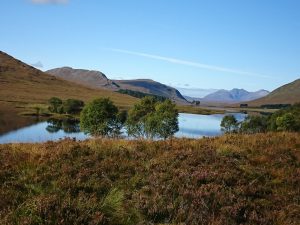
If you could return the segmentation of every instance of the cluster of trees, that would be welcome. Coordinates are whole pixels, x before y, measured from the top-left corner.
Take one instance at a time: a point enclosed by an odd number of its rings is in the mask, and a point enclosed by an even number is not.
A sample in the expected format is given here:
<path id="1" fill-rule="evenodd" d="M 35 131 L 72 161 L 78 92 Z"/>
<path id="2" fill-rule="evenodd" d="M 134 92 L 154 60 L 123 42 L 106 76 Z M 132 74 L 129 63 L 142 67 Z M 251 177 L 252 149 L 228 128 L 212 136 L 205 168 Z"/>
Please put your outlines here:
<path id="1" fill-rule="evenodd" d="M 122 94 L 126 94 L 137 98 L 143 98 L 147 96 L 150 96 L 154 98 L 158 101 L 164 101 L 168 98 L 162 96 L 150 94 L 147 94 L 142 92 L 136 91 L 125 89 L 121 89 L 116 92 L 118 92 Z"/>
<path id="2" fill-rule="evenodd" d="M 291 106 L 291 104 L 265 104 L 260 106 L 261 108 L 272 109 L 280 109 L 287 108 Z"/>
<path id="3" fill-rule="evenodd" d="M 289 131 L 300 132 L 300 104 L 296 104 L 285 109 L 280 110 L 268 116 L 248 116 L 243 122 L 238 122 L 233 115 L 227 115 L 222 119 L 221 126 L 222 131 L 226 133 L 260 133 L 270 131 Z"/>
<path id="4" fill-rule="evenodd" d="M 63 114 L 63 113 L 72 114 L 76 114 L 80 112 L 84 106 L 84 102 L 80 100 L 74 99 L 68 99 L 64 101 L 59 98 L 55 97 L 53 97 L 49 99 L 48 104 L 49 102 L 49 106 L 48 108 L 50 112 L 54 113 L 58 113 Z"/>
<path id="5" fill-rule="evenodd" d="M 174 135 L 179 129 L 178 122 L 178 111 L 176 108 L 175 104 L 168 100 L 161 102 L 156 101 L 154 97 L 145 97 L 129 111 L 128 117 L 126 123 L 126 128 L 129 136 L 133 136 L 137 138 L 145 137 L 150 139 L 157 138 L 167 138 Z"/>
<path id="6" fill-rule="evenodd" d="M 194 105 L 199 106 L 200 105 L 200 101 L 198 100 L 195 101 L 194 99 L 191 103 Z"/>
<path id="7" fill-rule="evenodd" d="M 115 137 L 120 135 L 123 128 L 125 128 L 129 136 L 140 138 L 147 138 L 151 139 L 156 138 L 163 138 L 165 139 L 174 135 L 178 130 L 178 112 L 175 104 L 168 100 L 161 102 L 156 99 L 152 96 L 145 96 L 139 103 L 135 104 L 131 110 L 127 113 L 126 111 L 119 111 L 112 101 L 107 98 L 102 98 L 94 100 L 83 108 L 80 118 L 80 126 L 83 131 L 97 136 L 102 136 Z"/>

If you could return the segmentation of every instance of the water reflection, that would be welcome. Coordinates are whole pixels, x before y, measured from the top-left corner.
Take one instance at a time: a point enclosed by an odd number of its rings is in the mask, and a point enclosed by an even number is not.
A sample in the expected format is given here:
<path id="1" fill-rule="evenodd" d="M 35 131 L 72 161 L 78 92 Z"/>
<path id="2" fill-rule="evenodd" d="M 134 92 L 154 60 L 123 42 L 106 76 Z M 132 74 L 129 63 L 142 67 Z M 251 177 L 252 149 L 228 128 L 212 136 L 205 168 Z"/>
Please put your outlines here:
<path id="1" fill-rule="evenodd" d="M 91 137 L 80 131 L 79 120 L 69 119 L 62 120 L 54 119 L 49 119 L 48 121 L 40 122 L 36 124 L 29 126 L 7 133 L 0 135 L 0 143 L 32 142 L 37 142 L 54 141 L 65 138 L 74 138 L 78 140 L 83 140 Z M 199 115 L 183 113 L 179 113 L 179 131 L 175 135 L 176 137 L 180 137 L 199 138 L 205 136 L 217 136 L 222 134 L 220 129 L 220 125 L 222 118 L 226 115 Z M 236 113 L 232 115 L 234 115 L 238 121 L 243 121 L 247 114 Z M 123 136 L 126 137 L 126 131 L 127 130 L 123 129 Z"/>
<path id="2" fill-rule="evenodd" d="M 46 128 L 46 130 L 50 133 L 56 133 L 62 130 L 66 133 L 79 133 L 80 131 L 79 120 L 73 119 L 66 119 L 62 120 L 58 119 L 52 119 L 54 118 L 47 120 L 48 125 Z"/>
<path id="3" fill-rule="evenodd" d="M 69 120 L 49 120 L 47 121 L 41 122 L 13 131 L 3 134 L 5 135 L 0 135 L 0 144 L 7 143 L 16 143 L 20 142 L 27 143 L 43 142 L 50 141 L 56 141 L 61 139 L 68 138 L 79 140 L 84 140 L 90 137 L 79 130 L 79 121 Z"/>

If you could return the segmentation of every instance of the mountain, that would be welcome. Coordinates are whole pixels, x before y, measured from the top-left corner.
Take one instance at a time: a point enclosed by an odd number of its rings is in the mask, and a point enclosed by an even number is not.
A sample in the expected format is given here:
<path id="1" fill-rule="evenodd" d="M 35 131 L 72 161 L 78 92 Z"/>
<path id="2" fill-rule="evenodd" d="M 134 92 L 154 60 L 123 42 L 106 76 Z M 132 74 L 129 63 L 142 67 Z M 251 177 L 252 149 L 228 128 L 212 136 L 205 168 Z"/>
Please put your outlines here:
<path id="1" fill-rule="evenodd" d="M 265 90 L 261 90 L 254 92 L 249 92 L 243 89 L 238 89 L 226 90 L 222 89 L 208 95 L 201 99 L 205 102 L 210 102 L 229 103 L 235 103 L 240 102 L 249 101 L 263 97 L 269 94 L 269 92 Z"/>
<path id="2" fill-rule="evenodd" d="M 7 54 L 1 51 L 0 52 L 0 103 L 8 103 L 11 105 L 18 106 L 30 103 L 45 103 L 53 96 L 59 97 L 63 99 L 72 98 L 88 101 L 98 97 L 109 97 L 119 106 L 124 107 L 128 107 L 136 102 L 138 100 L 135 98 L 110 91 L 101 89 L 94 89 L 86 87 L 82 85 L 64 80 L 43 72 L 18 60 Z"/>
<path id="3" fill-rule="evenodd" d="M 117 90 L 119 86 L 112 81 L 107 78 L 106 75 L 101 72 L 97 71 L 86 70 L 80 69 L 74 69 L 70 67 L 61 67 L 63 68 L 58 68 L 46 71 L 49 74 L 53 75 L 62 79 L 70 81 L 87 86 L 94 88 L 100 88 L 102 89 Z"/>
<path id="4" fill-rule="evenodd" d="M 204 97 L 209 94 L 213 93 L 219 90 L 220 89 L 210 89 L 194 88 L 182 88 L 178 87 L 177 89 L 184 97 L 187 96 L 187 98 L 195 99 L 199 99 Z"/>
<path id="5" fill-rule="evenodd" d="M 56 77 L 77 83 L 91 88 L 104 89 L 115 91 L 117 91 L 121 89 L 125 89 L 129 90 L 142 92 L 148 94 L 156 95 L 165 97 L 174 100 L 176 103 L 185 104 L 187 103 L 186 99 L 183 97 L 177 89 L 173 88 L 155 81 L 146 79 L 128 80 L 111 80 L 106 77 L 102 72 L 96 71 L 92 71 L 80 69 L 75 69 L 68 67 L 64 67 L 45 71 L 50 74 Z"/>
<path id="6" fill-rule="evenodd" d="M 258 106 L 266 104 L 290 104 L 299 103 L 300 101 L 300 79 L 297 79 L 297 80 L 282 86 L 278 88 L 273 91 L 268 95 L 264 97 L 248 103 L 249 105 Z"/>
<path id="7" fill-rule="evenodd" d="M 161 96 L 171 99 L 178 103 L 186 104 L 187 102 L 186 100 L 177 89 L 174 88 L 160 83 L 149 79 L 137 79 L 135 80 L 114 80 L 114 81 L 120 88 L 121 89 L 126 89 L 130 90 L 137 91 L 149 94 Z"/>

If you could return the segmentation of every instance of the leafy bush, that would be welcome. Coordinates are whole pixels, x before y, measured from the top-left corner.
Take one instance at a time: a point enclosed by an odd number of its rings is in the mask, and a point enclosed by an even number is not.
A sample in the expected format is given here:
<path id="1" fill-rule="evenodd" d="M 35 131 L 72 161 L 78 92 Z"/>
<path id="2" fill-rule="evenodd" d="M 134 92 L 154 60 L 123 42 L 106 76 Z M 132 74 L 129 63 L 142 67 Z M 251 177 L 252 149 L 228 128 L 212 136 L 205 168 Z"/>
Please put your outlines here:
<path id="1" fill-rule="evenodd" d="M 168 137 L 172 136 L 179 130 L 178 121 L 178 110 L 176 109 L 176 105 L 169 100 L 157 104 L 155 108 L 155 112 L 149 116 L 148 121 L 147 119 L 147 124 L 150 123 L 150 127 L 153 127 L 152 132 L 156 137 L 167 139 Z"/>
<path id="2" fill-rule="evenodd" d="M 300 131 L 300 104 L 296 104 L 286 109 L 279 110 L 271 115 L 268 119 L 268 130 L 273 131 Z"/>
<path id="3" fill-rule="evenodd" d="M 272 114 L 267 116 L 248 116 L 244 121 L 240 123 L 237 130 L 242 133 L 257 133 L 269 131 L 293 131 L 300 132 L 300 104 L 295 104 L 295 105 L 279 110 Z M 235 122 L 231 120 L 231 122 L 227 120 L 227 126 L 232 123 L 235 124 Z"/>
<path id="4" fill-rule="evenodd" d="M 267 131 L 267 118 L 263 116 L 249 116 L 241 123 L 240 132 L 245 133 L 251 133 L 249 134 L 265 132 Z"/>
<path id="5" fill-rule="evenodd" d="M 114 105 L 112 101 L 107 98 L 100 98 L 93 101 L 84 107 L 80 115 L 80 126 L 83 131 L 91 134 L 96 136 L 100 135 L 101 136 L 106 136 L 113 137 L 119 135 L 124 122 L 124 114 L 119 114 L 118 108 Z"/>
<path id="6" fill-rule="evenodd" d="M 62 100 L 56 97 L 52 97 L 49 101 L 49 111 L 53 113 L 58 113 L 63 114 L 61 113 L 75 114 L 79 113 L 82 109 L 84 105 L 84 102 L 80 100 L 74 99 L 67 99 L 66 101 L 62 101 Z"/>
<path id="7" fill-rule="evenodd" d="M 162 102 L 157 102 L 154 97 L 149 97 L 149 96 L 142 99 L 140 103 L 136 104 L 129 112 L 128 117 L 126 124 L 128 135 L 140 138 L 144 138 L 144 137 L 152 139 L 155 138 L 167 138 L 174 135 L 178 130 L 178 112 L 175 105 L 169 100 Z"/>
<path id="8" fill-rule="evenodd" d="M 80 100 L 74 99 L 67 99 L 67 100 L 63 102 L 63 109 L 62 109 L 64 113 L 73 114 L 79 113 L 82 109 L 84 106 L 84 102 Z"/>
<path id="9" fill-rule="evenodd" d="M 239 127 L 239 123 L 238 122 L 234 116 L 235 115 L 225 115 L 222 120 L 221 123 L 221 130 L 226 133 L 232 133 L 237 132 Z"/>
<path id="10" fill-rule="evenodd" d="M 55 113 L 59 113 L 60 109 L 59 111 L 59 107 L 61 107 L 63 102 L 62 101 L 62 100 L 56 97 L 51 97 L 53 98 L 50 98 L 48 102 L 49 102 L 49 111 Z"/>

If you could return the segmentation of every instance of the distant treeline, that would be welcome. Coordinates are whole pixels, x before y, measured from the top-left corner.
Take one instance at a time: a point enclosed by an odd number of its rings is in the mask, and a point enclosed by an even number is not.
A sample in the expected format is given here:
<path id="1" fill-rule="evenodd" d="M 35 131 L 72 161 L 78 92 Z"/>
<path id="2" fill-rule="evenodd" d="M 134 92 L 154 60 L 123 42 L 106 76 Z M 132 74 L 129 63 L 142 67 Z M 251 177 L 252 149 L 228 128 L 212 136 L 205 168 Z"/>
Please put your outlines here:
<path id="1" fill-rule="evenodd" d="M 291 104 L 265 104 L 260 106 L 262 107 L 260 108 L 273 109 L 280 109 L 287 108 L 291 106 Z"/>
<path id="2" fill-rule="evenodd" d="M 226 133 L 259 133 L 271 131 L 272 132 L 279 131 L 283 131 L 300 132 L 300 103 L 285 107 L 271 114 L 263 116 L 259 116 L 249 115 L 245 120 L 241 122 L 237 121 L 233 115 L 227 115 L 222 119 L 221 126 L 222 130 Z M 279 103 L 277 106 L 278 107 Z"/>
<path id="3" fill-rule="evenodd" d="M 161 102 L 166 100 L 167 98 L 162 96 L 151 94 L 144 93 L 142 92 L 136 91 L 125 89 L 121 89 L 117 91 L 119 93 L 128 95 L 138 98 L 143 98 L 147 96 L 150 96 L 156 98 L 154 99 Z"/>

